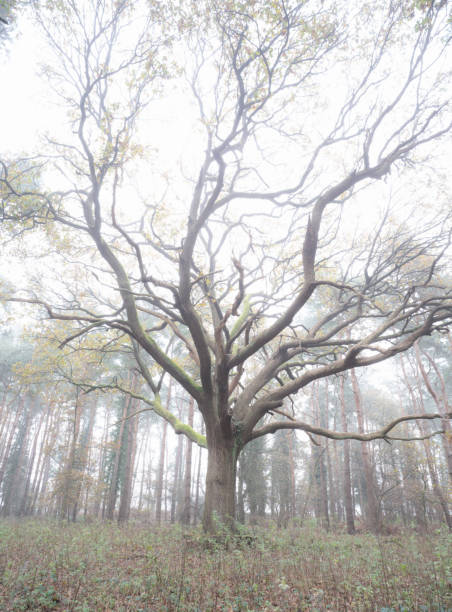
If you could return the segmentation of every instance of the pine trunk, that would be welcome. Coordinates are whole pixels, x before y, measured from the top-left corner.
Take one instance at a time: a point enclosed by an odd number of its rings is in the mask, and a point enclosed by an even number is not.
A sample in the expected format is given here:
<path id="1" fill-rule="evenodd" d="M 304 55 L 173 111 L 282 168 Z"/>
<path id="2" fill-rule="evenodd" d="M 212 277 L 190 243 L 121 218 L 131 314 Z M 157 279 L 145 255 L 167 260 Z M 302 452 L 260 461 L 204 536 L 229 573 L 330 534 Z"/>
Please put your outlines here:
<path id="1" fill-rule="evenodd" d="M 179 436 L 178 441 L 175 460 L 172 486 L 171 497 L 170 517 L 170 521 L 173 525 L 176 519 L 176 506 L 178 506 L 179 500 L 180 480 L 181 478 L 182 464 L 183 446 L 184 440 L 182 436 Z M 179 507 L 178 512 L 179 514 Z M 180 419 L 180 413 L 179 416 Z"/>
<path id="2" fill-rule="evenodd" d="M 350 535 L 355 533 L 354 512 L 352 497 L 352 492 L 350 462 L 350 440 L 344 440 L 344 456 L 343 479 L 344 501 L 347 527 L 347 531 Z M 342 376 L 340 382 L 340 397 L 341 413 L 342 427 L 344 432 L 348 431 L 347 421 L 345 409 L 344 386 L 344 378 Z"/>
<path id="3" fill-rule="evenodd" d="M 192 450 L 193 444 L 191 440 L 187 438 L 186 441 L 185 467 L 184 480 L 184 503 L 182 517 L 182 523 L 188 525 L 191 523 L 191 485 L 192 477 L 191 479 L 192 465 Z M 189 404 L 188 425 L 193 428 L 194 418 L 194 401 L 192 397 Z"/>
<path id="4" fill-rule="evenodd" d="M 196 525 L 199 519 L 198 513 L 199 507 L 200 488 L 201 474 L 202 447 L 199 447 L 198 458 L 197 470 L 196 485 L 195 499 L 194 518 L 194 524 Z"/>
<path id="5" fill-rule="evenodd" d="M 166 420 L 163 425 L 163 433 L 161 442 L 160 455 L 159 465 L 158 470 L 156 490 L 156 509 L 155 514 L 157 524 L 161 524 L 162 502 L 163 482 L 164 476 L 165 458 L 166 448 L 166 440 L 168 423 Z"/>
<path id="6" fill-rule="evenodd" d="M 361 454 L 364 472 L 367 516 L 367 522 L 371 531 L 378 533 L 381 531 L 381 527 L 378 504 L 375 488 L 375 481 L 373 472 L 372 463 L 369 453 L 368 443 L 362 441 L 361 446 Z M 361 402 L 361 398 L 355 371 L 352 368 L 351 374 L 358 424 L 358 431 L 364 434 L 364 422 Z"/>
<path id="7" fill-rule="evenodd" d="M 108 495 L 108 498 L 105 516 L 108 520 L 113 520 L 116 505 L 119 481 L 119 473 L 120 461 L 127 415 L 131 398 L 127 397 L 124 402 L 117 442 L 116 442 L 114 450 L 114 460 Z"/>
<path id="8" fill-rule="evenodd" d="M 118 511 L 118 523 L 123 523 L 129 520 L 132 495 L 133 473 L 136 451 L 136 446 L 138 422 L 138 416 L 131 416 L 136 409 L 135 403 L 131 401 L 129 404 L 127 428 L 127 433 L 125 437 L 126 444 L 124 449 L 125 453 L 125 462 L 122 481 L 121 484 L 119 510 Z"/>

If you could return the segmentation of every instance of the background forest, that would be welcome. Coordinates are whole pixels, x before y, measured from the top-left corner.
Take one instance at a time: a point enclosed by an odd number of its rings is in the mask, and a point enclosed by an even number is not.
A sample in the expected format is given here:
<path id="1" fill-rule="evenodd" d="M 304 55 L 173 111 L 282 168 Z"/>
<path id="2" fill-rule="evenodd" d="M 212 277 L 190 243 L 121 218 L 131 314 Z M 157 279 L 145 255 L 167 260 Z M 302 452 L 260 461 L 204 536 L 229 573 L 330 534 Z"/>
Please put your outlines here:
<path id="1" fill-rule="evenodd" d="M 100 382 L 105 371 L 126 372 L 131 381 L 138 376 L 126 355 L 100 355 L 94 351 L 62 354 L 46 336 L 18 336 L 4 331 L 1 340 L 1 410 L 0 433 L 1 515 L 6 516 L 54 516 L 72 521 L 105 519 L 126 521 L 130 518 L 146 523 L 175 522 L 194 525 L 200 520 L 205 491 L 206 450 L 174 431 L 140 401 L 116 392 L 83 391 L 82 378 L 90 385 Z M 294 518 L 300 524 L 312 518 L 325 528 L 390 532 L 408 526 L 422 531 L 443 522 L 452 526 L 448 503 L 450 471 L 450 434 L 430 436 L 448 425 L 446 418 L 443 423 L 434 421 L 406 422 L 400 437 L 420 440 L 365 443 L 324 439 L 292 431 L 280 431 L 269 438 L 259 439 L 247 446 L 240 459 L 237 483 L 238 518 L 245 523 L 261 523 L 270 517 L 285 527 Z M 394 368 L 378 367 L 317 382 L 297 400 L 304 418 L 330 429 L 377 430 L 399 413 L 447 412 L 451 388 L 451 339 L 447 334 L 435 340 L 428 339 L 397 360 Z M 167 386 L 163 397 L 180 419 L 191 424 L 195 418 L 193 403 L 181 391 Z M 79 389 L 68 381 L 68 371 L 80 379 Z"/>

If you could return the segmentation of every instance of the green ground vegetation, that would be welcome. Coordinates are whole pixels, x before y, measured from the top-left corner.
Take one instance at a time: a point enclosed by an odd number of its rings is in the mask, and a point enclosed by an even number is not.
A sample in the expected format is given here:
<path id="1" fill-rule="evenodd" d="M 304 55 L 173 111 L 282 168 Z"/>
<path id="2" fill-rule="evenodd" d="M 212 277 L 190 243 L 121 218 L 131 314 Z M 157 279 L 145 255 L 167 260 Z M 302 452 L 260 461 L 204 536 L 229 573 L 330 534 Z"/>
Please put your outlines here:
<path id="1" fill-rule="evenodd" d="M 447 612 L 452 609 L 452 588 L 451 535 L 442 529 L 424 537 L 412 532 L 390 536 L 327 534 L 312 524 L 280 530 L 271 525 L 235 536 L 222 545 L 194 530 L 184 531 L 179 526 L 158 528 L 133 524 L 120 527 L 114 524 L 68 524 L 49 521 L 28 520 L 0 522 L 0 609 L 6 611 L 24 610 L 99 611 L 225 611 L 276 611 L 369 610 L 383 612 L 402 611 Z"/>

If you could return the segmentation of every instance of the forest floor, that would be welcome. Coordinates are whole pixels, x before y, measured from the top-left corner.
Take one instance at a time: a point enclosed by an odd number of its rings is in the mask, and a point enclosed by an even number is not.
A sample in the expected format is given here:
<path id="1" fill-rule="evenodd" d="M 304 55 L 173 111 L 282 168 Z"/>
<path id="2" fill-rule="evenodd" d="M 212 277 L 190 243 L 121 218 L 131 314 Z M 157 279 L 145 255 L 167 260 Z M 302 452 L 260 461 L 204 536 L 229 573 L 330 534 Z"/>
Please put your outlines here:
<path id="1" fill-rule="evenodd" d="M 256 530 L 254 538 L 244 536 L 224 546 L 194 530 L 184 532 L 180 526 L 157 528 L 135 524 L 119 527 L 115 524 L 68 524 L 44 520 L 4 521 L 0 522 L 0 611 L 19 610 L 89 612 L 189 611 L 194 612 L 223 611 L 287 612 L 309 611 L 448 612 L 452 610 L 452 536 L 443 529 L 422 537 L 414 533 L 389 536 L 328 534 L 312 525 L 301 528 L 278 529 L 272 526 Z"/>

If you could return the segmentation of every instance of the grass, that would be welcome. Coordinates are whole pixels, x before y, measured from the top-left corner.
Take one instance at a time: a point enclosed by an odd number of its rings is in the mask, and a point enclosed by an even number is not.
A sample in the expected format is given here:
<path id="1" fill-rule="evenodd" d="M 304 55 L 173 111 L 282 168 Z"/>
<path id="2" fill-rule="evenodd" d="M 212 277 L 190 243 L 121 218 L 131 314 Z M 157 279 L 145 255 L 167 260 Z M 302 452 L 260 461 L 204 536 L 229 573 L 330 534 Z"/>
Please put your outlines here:
<path id="1" fill-rule="evenodd" d="M 126 611 L 254 612 L 341 611 L 415 612 L 448 612 L 452 610 L 452 537 L 445 531 L 437 531 L 426 538 L 412 533 L 380 538 L 367 534 L 354 536 L 327 534 L 314 525 L 284 530 L 271 526 L 257 530 L 250 546 L 248 538 L 231 541 L 226 548 L 194 531 L 184 534 L 179 526 L 158 528 L 132 524 L 122 527 L 111 524 L 67 524 L 50 521 L 0 521 L 0 610 L 65 611 L 75 612 Z"/>

